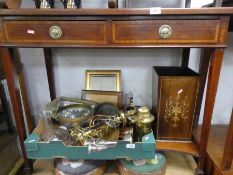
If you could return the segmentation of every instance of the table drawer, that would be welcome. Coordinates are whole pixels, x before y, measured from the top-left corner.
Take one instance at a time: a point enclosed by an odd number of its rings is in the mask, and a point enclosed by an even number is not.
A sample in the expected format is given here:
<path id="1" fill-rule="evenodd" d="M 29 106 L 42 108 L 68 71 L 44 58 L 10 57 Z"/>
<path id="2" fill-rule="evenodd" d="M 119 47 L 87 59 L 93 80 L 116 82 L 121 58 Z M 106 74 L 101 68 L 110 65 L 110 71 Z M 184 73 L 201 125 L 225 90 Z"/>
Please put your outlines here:
<path id="1" fill-rule="evenodd" d="M 198 43 L 196 44 L 203 43 L 209 43 L 211 44 L 219 42 L 220 39 L 218 38 L 220 30 L 220 26 L 221 20 L 152 20 L 142 21 L 113 21 L 113 43 L 118 44 L 138 44 L 136 43 L 145 44 L 179 44 Z"/>
<path id="2" fill-rule="evenodd" d="M 5 30 L 5 34 L 7 42 L 11 42 L 15 43 L 19 42 L 28 43 L 47 43 L 45 44 L 54 43 L 59 43 L 82 44 L 107 44 L 106 29 L 106 21 L 5 21 L 4 24 Z"/>

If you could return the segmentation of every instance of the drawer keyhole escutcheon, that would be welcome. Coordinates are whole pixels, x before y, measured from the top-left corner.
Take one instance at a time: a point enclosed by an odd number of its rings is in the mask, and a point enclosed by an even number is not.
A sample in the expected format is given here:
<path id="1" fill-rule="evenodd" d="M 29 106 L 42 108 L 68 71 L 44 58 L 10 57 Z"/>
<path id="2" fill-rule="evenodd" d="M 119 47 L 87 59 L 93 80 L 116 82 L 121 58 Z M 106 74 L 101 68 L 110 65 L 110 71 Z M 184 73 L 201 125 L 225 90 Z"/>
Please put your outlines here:
<path id="1" fill-rule="evenodd" d="M 58 26 L 52 26 L 51 28 L 50 26 L 49 33 L 51 37 L 51 38 L 56 39 L 57 39 L 61 38 L 62 34 L 62 31 L 60 27 Z"/>
<path id="2" fill-rule="evenodd" d="M 159 29 L 159 34 L 162 39 L 167 39 L 171 37 L 172 33 L 172 28 L 168 25 L 162 25 Z"/>

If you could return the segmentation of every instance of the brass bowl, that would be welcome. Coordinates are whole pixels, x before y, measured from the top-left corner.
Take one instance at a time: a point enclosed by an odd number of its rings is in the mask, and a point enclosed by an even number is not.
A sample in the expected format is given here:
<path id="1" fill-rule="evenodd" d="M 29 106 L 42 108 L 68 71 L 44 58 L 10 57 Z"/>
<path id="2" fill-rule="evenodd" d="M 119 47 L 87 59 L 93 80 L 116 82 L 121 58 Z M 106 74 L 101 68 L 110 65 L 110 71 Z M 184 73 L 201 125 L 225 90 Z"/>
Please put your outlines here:
<path id="1" fill-rule="evenodd" d="M 86 122 L 89 122 L 90 118 L 91 118 L 92 114 L 93 111 L 91 106 L 87 104 L 73 104 L 65 106 L 59 108 L 57 112 L 57 120 L 62 124 L 68 124 L 66 123 L 72 124 L 76 123 L 80 125 L 81 125 Z"/>

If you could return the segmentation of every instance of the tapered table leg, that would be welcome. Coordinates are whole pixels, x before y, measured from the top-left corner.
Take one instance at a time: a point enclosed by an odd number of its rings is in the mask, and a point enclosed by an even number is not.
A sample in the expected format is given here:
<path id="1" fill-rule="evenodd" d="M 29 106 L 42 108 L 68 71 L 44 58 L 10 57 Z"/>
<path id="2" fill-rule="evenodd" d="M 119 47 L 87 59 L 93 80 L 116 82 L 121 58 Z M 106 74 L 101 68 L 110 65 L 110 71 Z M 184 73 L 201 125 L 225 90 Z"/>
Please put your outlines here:
<path id="1" fill-rule="evenodd" d="M 217 91 L 218 83 L 219 80 L 224 51 L 220 47 L 216 49 L 212 50 L 210 60 L 207 89 L 205 104 L 203 120 L 201 135 L 200 139 L 199 156 L 199 160 L 198 162 L 196 174 L 204 174 L 204 165 L 208 140 L 211 124 L 212 115 L 214 107 L 215 99 Z"/>
<path id="2" fill-rule="evenodd" d="M 182 52 L 182 58 L 181 67 L 184 68 L 188 68 L 189 64 L 190 52 L 190 48 L 184 48 Z"/>
<path id="3" fill-rule="evenodd" d="M 193 128 L 197 128 L 198 126 L 199 118 L 202 104 L 204 91 L 205 90 L 206 80 L 208 72 L 209 65 L 211 52 L 211 49 L 202 49 L 201 57 L 200 60 L 199 65 L 199 69 L 198 74 L 199 72 L 200 78 L 199 89 L 197 99 L 195 110 L 195 114 Z"/>
<path id="4" fill-rule="evenodd" d="M 44 48 L 44 53 L 46 68 L 48 80 L 50 94 L 51 100 L 54 100 L 56 97 L 55 83 L 54 74 L 53 65 L 52 52 L 51 48 Z"/>
<path id="5" fill-rule="evenodd" d="M 19 141 L 25 165 L 25 168 L 27 172 L 32 171 L 31 166 L 27 158 L 24 143 L 24 141 L 26 137 L 26 132 L 23 117 L 22 107 L 20 95 L 18 78 L 17 75 L 13 59 L 12 60 L 11 55 L 9 49 L 5 48 L 0 48 L 0 53 L 6 78 L 9 92 L 11 101 L 14 118 L 16 125 L 17 130 L 19 138 Z"/>
<path id="6" fill-rule="evenodd" d="M 7 97 L 5 91 L 4 86 L 0 81 L 0 94 L 1 102 L 4 112 L 6 116 L 6 120 L 8 128 L 8 131 L 13 133 L 15 129 L 14 128 L 13 122 L 11 121 L 10 116 L 10 111 L 7 105 Z"/>

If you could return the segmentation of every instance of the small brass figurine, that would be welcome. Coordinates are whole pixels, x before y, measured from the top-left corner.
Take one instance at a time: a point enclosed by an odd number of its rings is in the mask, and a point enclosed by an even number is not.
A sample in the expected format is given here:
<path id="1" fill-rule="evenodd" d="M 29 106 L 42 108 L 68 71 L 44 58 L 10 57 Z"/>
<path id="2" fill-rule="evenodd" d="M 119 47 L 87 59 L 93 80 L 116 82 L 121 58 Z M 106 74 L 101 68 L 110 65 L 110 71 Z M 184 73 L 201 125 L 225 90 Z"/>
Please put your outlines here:
<path id="1" fill-rule="evenodd" d="M 82 7 L 81 6 L 81 0 L 62 0 L 64 7 L 64 8 L 69 9 L 73 9 Z"/>
<path id="2" fill-rule="evenodd" d="M 54 8 L 54 0 L 34 0 L 35 2 L 36 8 L 40 8 L 45 9 Z"/>

